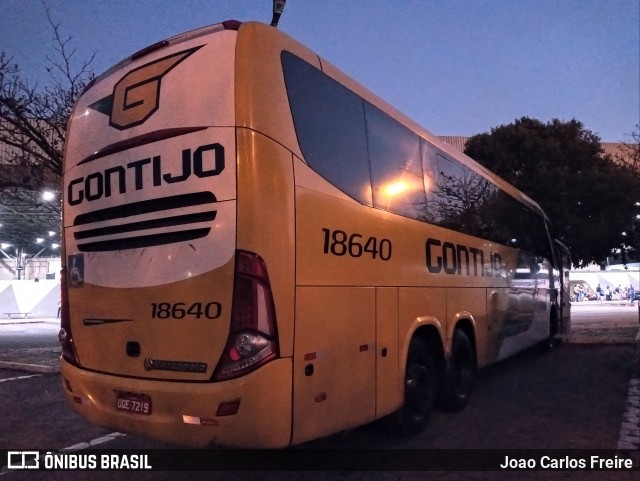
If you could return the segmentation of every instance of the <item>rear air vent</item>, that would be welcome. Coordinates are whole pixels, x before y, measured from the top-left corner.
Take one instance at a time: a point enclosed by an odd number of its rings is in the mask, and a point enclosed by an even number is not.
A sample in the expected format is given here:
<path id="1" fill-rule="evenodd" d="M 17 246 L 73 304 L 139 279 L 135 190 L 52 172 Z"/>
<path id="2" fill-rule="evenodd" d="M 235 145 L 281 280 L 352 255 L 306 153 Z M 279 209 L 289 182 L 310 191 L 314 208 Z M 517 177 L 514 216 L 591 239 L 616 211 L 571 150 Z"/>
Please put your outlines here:
<path id="1" fill-rule="evenodd" d="M 212 192 L 199 192 L 131 203 L 99 210 L 79 215 L 74 219 L 74 226 L 87 226 L 87 229 L 79 229 L 74 232 L 74 238 L 80 241 L 77 248 L 81 252 L 96 252 L 132 249 L 169 244 L 191 240 L 207 236 L 210 231 L 210 224 L 216 217 L 217 211 L 211 208 L 216 202 L 216 198 Z M 202 206 L 205 210 L 193 211 L 194 206 Z M 176 209 L 181 209 L 175 212 L 169 212 Z M 149 215 L 156 213 L 156 217 Z"/>
<path id="2" fill-rule="evenodd" d="M 147 230 L 151 229 L 169 227 L 194 223 L 211 221 L 215 219 L 216 215 L 216 211 L 208 211 L 199 213 L 175 216 L 125 224 L 122 224 L 76 232 L 73 237 L 76 239 L 85 239 L 100 236 Z"/>

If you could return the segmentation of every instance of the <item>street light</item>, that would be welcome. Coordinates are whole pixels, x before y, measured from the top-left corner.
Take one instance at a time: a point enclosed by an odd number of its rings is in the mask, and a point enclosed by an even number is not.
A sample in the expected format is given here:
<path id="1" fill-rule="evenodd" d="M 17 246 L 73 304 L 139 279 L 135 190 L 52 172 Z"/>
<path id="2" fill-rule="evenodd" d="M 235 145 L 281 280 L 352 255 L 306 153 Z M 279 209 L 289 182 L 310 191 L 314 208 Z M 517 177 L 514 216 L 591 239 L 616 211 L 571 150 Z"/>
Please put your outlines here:
<path id="1" fill-rule="evenodd" d="M 278 23 L 286 2 L 286 0 L 273 0 L 273 15 L 271 23 L 271 26 L 277 28 Z"/>
<path id="2" fill-rule="evenodd" d="M 55 198 L 55 194 L 51 191 L 47 190 L 42 192 L 42 199 L 46 201 L 50 201 L 54 199 Z"/>

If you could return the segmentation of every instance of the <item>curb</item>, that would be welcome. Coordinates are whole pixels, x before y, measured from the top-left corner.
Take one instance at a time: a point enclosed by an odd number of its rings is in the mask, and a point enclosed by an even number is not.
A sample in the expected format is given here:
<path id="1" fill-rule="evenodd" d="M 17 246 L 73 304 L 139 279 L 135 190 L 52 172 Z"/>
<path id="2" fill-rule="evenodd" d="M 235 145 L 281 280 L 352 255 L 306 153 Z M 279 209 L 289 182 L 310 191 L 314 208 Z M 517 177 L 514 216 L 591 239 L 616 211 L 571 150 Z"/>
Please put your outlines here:
<path id="1" fill-rule="evenodd" d="M 563 341 L 569 344 L 626 344 L 633 345 L 638 344 L 640 347 L 639 339 L 617 338 L 613 338 L 607 339 L 592 337 L 582 336 L 580 337 L 574 337 L 566 339 Z"/>
<path id="2" fill-rule="evenodd" d="M 16 362 L 6 361 L 0 361 L 0 369 L 10 369 L 29 372 L 41 373 L 45 374 L 50 373 L 58 373 L 60 370 L 58 366 L 48 366 Z"/>
<path id="3" fill-rule="evenodd" d="M 635 300 L 632 304 L 628 301 L 601 301 L 603 302 L 595 301 L 583 301 L 579 302 L 571 301 L 571 308 L 578 308 L 585 307 L 583 308 L 592 307 L 596 308 L 599 307 L 636 307 L 637 304 Z"/>
<path id="4" fill-rule="evenodd" d="M 57 323 L 52 320 L 42 319 L 25 319 L 27 320 L 13 319 L 8 320 L 3 318 L 0 322 L 0 326 L 7 325 L 31 324 L 39 324 L 43 323 L 52 324 L 60 324 L 59 320 L 56 319 Z"/>
<path id="5" fill-rule="evenodd" d="M 46 321 L 38 320 L 17 320 L 13 319 L 15 320 L 0 320 L 0 326 L 7 325 L 30 324 L 43 323 Z"/>

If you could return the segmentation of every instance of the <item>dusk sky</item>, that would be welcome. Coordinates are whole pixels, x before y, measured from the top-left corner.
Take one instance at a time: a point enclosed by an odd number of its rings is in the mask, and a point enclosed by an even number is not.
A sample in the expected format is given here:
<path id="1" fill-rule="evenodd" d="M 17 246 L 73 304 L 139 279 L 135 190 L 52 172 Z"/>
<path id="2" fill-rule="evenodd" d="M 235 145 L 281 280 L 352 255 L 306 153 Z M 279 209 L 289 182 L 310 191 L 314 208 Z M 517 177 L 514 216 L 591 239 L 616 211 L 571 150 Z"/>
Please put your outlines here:
<path id="1" fill-rule="evenodd" d="M 294 37 L 435 134 L 471 136 L 526 115 L 544 121 L 577 119 L 606 142 L 628 141 L 640 117 L 640 0 L 288 0 L 279 28 Z M 91 69 L 97 74 L 137 50 L 175 34 L 228 19 L 270 21 L 272 0 L 47 0 L 53 19 L 61 24 L 62 31 L 71 37 L 78 62 L 97 53 Z M 29 79 L 47 83 L 45 55 L 53 55 L 52 33 L 41 0 L 0 0 L 0 50 L 13 57 Z"/>

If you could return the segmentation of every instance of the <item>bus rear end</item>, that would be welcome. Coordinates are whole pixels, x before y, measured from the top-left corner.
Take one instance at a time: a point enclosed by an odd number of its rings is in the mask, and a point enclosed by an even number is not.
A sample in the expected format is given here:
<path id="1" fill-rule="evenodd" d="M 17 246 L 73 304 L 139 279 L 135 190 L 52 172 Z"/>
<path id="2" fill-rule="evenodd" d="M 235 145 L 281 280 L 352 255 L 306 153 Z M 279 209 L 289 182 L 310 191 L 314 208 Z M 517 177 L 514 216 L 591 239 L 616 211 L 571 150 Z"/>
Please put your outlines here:
<path id="1" fill-rule="evenodd" d="M 143 50 L 105 73 L 82 95 L 71 117 L 65 156 L 63 221 L 64 227 L 61 340 L 63 391 L 74 410 L 94 423 L 107 428 L 186 445 L 285 446 L 291 439 L 291 361 L 280 356 L 274 304 L 267 267 L 258 253 L 237 249 L 237 158 L 234 75 L 238 22 L 228 22 L 185 34 Z"/>

